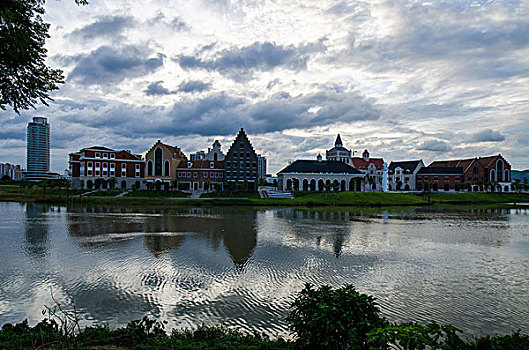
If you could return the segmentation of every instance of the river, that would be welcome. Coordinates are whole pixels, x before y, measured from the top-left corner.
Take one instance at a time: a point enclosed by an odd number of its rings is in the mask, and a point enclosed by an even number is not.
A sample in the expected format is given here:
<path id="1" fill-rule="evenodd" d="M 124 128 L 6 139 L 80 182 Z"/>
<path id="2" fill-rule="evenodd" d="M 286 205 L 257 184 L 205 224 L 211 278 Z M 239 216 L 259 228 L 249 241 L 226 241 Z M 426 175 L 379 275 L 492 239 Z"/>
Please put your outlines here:
<path id="1" fill-rule="evenodd" d="M 64 305 L 75 305 L 83 317 L 82 325 L 101 323 L 116 327 L 147 315 L 167 321 L 167 328 L 220 324 L 248 331 L 257 331 L 273 336 L 289 336 L 288 327 L 284 320 L 290 303 L 307 282 L 317 285 L 327 284 L 336 287 L 351 283 L 360 291 L 375 296 L 385 317 L 392 321 L 409 321 L 449 323 L 465 331 L 468 336 L 497 333 L 504 334 L 519 328 L 529 332 L 529 209 L 441 209 L 429 208 L 329 210 L 217 208 L 184 208 L 174 209 L 71 207 L 0 202 L 0 324 L 28 319 L 31 325 L 41 320 L 44 307 L 56 304 L 52 298 Z"/>

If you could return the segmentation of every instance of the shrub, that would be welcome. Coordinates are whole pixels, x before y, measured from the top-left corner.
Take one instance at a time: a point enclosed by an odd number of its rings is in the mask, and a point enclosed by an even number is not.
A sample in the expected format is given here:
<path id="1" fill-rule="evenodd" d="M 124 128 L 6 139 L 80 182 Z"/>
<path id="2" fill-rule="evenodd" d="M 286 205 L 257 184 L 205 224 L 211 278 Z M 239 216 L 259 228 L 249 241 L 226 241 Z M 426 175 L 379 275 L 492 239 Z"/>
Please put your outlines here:
<path id="1" fill-rule="evenodd" d="M 318 349 L 322 348 L 337 349 L 366 349 L 368 338 L 367 334 L 375 328 L 383 327 L 386 322 L 384 318 L 380 316 L 374 297 L 358 293 L 351 284 L 335 290 L 328 286 L 323 286 L 315 290 L 311 284 L 306 284 L 305 288 L 301 291 L 291 306 L 287 319 L 290 324 L 290 329 L 297 337 L 297 344 L 303 348 Z"/>

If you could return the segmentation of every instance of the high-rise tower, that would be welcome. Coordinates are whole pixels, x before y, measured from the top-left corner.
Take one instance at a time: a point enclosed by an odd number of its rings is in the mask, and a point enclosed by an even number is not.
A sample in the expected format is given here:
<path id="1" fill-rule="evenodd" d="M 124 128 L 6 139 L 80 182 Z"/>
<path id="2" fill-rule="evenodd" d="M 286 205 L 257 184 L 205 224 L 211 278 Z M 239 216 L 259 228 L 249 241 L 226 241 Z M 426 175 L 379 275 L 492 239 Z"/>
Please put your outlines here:
<path id="1" fill-rule="evenodd" d="M 49 178 L 50 164 L 50 126 L 46 118 L 42 117 L 34 117 L 32 122 L 29 122 L 27 128 L 27 170 L 24 177 L 27 180 L 31 180 L 35 181 Z"/>

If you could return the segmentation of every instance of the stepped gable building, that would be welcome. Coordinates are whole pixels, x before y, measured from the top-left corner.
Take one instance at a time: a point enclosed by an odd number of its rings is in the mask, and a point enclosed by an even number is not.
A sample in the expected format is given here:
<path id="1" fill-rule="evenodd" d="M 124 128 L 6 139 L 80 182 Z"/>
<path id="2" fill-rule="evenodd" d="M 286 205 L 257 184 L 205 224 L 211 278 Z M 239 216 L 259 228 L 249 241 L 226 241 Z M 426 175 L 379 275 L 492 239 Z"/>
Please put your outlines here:
<path id="1" fill-rule="evenodd" d="M 221 145 L 219 141 L 215 140 L 212 146 L 212 148 L 208 148 L 208 151 L 205 157 L 206 160 L 215 161 L 223 161 L 225 157 L 221 150 Z"/>
<path id="2" fill-rule="evenodd" d="M 479 191 L 481 186 L 492 182 L 498 190 L 505 192 L 509 192 L 511 189 L 511 166 L 501 154 L 492 156 L 471 158 L 467 159 L 436 161 L 432 162 L 429 166 L 434 167 L 461 167 L 463 170 L 463 177 L 462 182 L 467 182 L 471 184 L 473 191 Z"/>
<path id="3" fill-rule="evenodd" d="M 434 191 L 454 191 L 458 189 L 457 186 L 463 183 L 464 172 L 462 167 L 453 167 L 433 166 L 429 166 L 420 168 L 416 176 L 416 188 L 420 191 L 430 189 Z"/>
<path id="4" fill-rule="evenodd" d="M 177 178 L 177 169 L 182 162 L 187 162 L 187 158 L 180 148 L 162 143 L 159 139 L 145 154 L 145 181 L 162 181 L 164 188 L 169 188 L 171 181 Z"/>
<path id="5" fill-rule="evenodd" d="M 95 187 L 95 180 L 99 178 L 105 179 L 116 178 L 115 188 L 130 189 L 134 183 L 137 188 L 141 188 L 144 175 L 144 162 L 140 155 L 136 155 L 126 150 L 117 151 L 103 146 L 92 146 L 94 147 L 83 148 L 78 152 L 69 154 L 69 169 L 71 184 L 72 188 L 80 188 L 91 189 Z M 104 184 L 102 188 L 106 189 L 108 185 Z"/>
<path id="6" fill-rule="evenodd" d="M 183 185 L 182 188 L 186 190 L 199 191 L 203 191 L 222 190 L 224 186 L 224 161 L 202 160 L 188 160 L 190 161 L 180 163 L 177 169 L 177 175 L 178 183 Z"/>
<path id="7" fill-rule="evenodd" d="M 323 160 L 320 154 L 316 160 L 297 160 L 290 164 L 278 173 L 278 187 L 283 190 L 306 191 L 321 191 L 331 187 L 337 188 L 341 191 L 347 191 L 360 190 L 360 184 L 363 180 L 364 175 L 358 170 L 347 164 L 347 162 L 342 160 Z"/>
<path id="8" fill-rule="evenodd" d="M 225 189 L 231 189 L 239 183 L 247 184 L 248 191 L 257 191 L 258 181 L 258 157 L 242 127 L 241 128 L 225 157 L 225 177 L 224 181 Z"/>
<path id="9" fill-rule="evenodd" d="M 391 191 L 397 190 L 398 191 L 402 190 L 407 191 L 413 191 L 417 190 L 416 183 L 416 176 L 418 171 L 425 166 L 422 160 L 414 160 L 410 161 L 399 161 L 391 162 L 389 166 L 388 172 L 388 176 L 389 184 L 388 189 Z"/>

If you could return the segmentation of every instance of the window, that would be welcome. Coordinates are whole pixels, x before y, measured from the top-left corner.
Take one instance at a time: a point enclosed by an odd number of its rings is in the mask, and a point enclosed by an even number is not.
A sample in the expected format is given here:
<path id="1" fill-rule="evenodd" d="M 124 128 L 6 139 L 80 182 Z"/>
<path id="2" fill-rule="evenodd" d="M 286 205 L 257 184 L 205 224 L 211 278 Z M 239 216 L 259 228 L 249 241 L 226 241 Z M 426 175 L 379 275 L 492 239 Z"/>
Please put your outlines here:
<path id="1" fill-rule="evenodd" d="M 210 168 L 212 168 L 212 170 L 215 166 L 214 162 L 210 162 Z"/>
<path id="2" fill-rule="evenodd" d="M 115 163 L 110 163 L 110 176 L 114 177 L 115 175 Z"/>
<path id="3" fill-rule="evenodd" d="M 449 176 L 445 176 L 444 179 L 444 181 L 449 181 Z"/>
<path id="4" fill-rule="evenodd" d="M 244 144 L 242 141 L 240 144 L 240 148 L 244 148 Z"/>
<path id="5" fill-rule="evenodd" d="M 243 158 L 244 156 L 244 152 L 240 152 L 240 158 Z"/>
<path id="6" fill-rule="evenodd" d="M 84 162 L 81 162 L 80 165 L 80 176 L 83 176 L 84 174 Z"/>
<path id="7" fill-rule="evenodd" d="M 98 152 L 95 153 L 95 158 L 100 158 L 100 153 Z"/>
<path id="8" fill-rule="evenodd" d="M 147 176 L 152 176 L 153 174 L 153 164 L 151 160 L 150 159 L 147 163 Z"/>
<path id="9" fill-rule="evenodd" d="M 108 163 L 103 163 L 102 166 L 103 169 L 102 174 L 104 176 L 108 176 Z"/>
<path id="10" fill-rule="evenodd" d="M 438 176 L 434 176 L 433 180 L 434 178 L 434 181 L 438 181 Z"/>
<path id="11" fill-rule="evenodd" d="M 127 164 L 123 163 L 121 165 L 121 177 L 126 177 L 127 175 L 126 169 L 126 165 Z"/>
<path id="12" fill-rule="evenodd" d="M 108 159 L 108 153 L 103 153 L 103 159 Z"/>
<path id="13" fill-rule="evenodd" d="M 115 154 L 113 153 L 110 154 L 110 159 L 115 159 Z"/>
<path id="14" fill-rule="evenodd" d="M 157 147 L 154 153 L 154 175 L 157 176 L 162 176 L 162 169 L 163 153 L 162 149 L 159 147 Z"/>
<path id="15" fill-rule="evenodd" d="M 95 164 L 95 176 L 100 176 L 100 164 L 101 163 L 97 162 Z"/>
<path id="16" fill-rule="evenodd" d="M 187 172 L 187 177 L 191 177 L 191 172 Z"/>
<path id="17" fill-rule="evenodd" d="M 169 161 L 166 160 L 164 164 L 164 176 L 170 176 L 170 166 Z"/>
<path id="18" fill-rule="evenodd" d="M 231 164 L 228 160 L 226 163 L 226 167 L 228 168 L 232 165 Z"/>
<path id="19" fill-rule="evenodd" d="M 197 172 L 193 172 L 193 177 L 196 178 L 198 177 L 198 173 Z"/>
<path id="20" fill-rule="evenodd" d="M 216 174 L 217 173 L 211 172 L 210 175 L 211 179 L 212 178 L 216 177 L 215 178 L 217 177 Z"/>
<path id="21" fill-rule="evenodd" d="M 136 164 L 135 167 L 135 177 L 140 177 L 140 164 Z"/>
<path id="22" fill-rule="evenodd" d="M 193 164 L 192 162 L 188 162 L 187 165 L 188 168 L 190 168 L 194 165 Z"/>
<path id="23" fill-rule="evenodd" d="M 206 172 L 204 172 L 203 175 L 204 178 L 207 178 L 208 177 L 208 173 Z"/>

